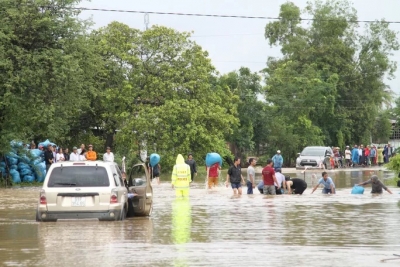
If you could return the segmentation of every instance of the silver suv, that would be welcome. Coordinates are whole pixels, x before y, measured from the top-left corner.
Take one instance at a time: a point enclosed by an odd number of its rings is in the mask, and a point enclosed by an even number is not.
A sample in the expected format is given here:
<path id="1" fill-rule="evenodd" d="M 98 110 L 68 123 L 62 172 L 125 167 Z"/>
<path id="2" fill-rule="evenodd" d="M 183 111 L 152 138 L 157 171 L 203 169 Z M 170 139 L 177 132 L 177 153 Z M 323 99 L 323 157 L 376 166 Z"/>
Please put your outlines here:
<path id="1" fill-rule="evenodd" d="M 121 220 L 125 219 L 128 209 L 128 190 L 125 186 L 121 172 L 116 163 L 112 162 L 92 161 L 83 161 L 81 162 L 64 162 L 52 164 L 46 176 L 40 195 L 36 216 L 36 221 L 56 221 L 59 219 L 79 219 L 96 218 L 100 220 Z"/>
<path id="2" fill-rule="evenodd" d="M 306 167 L 311 168 L 320 168 L 322 167 L 326 169 L 331 169 L 332 167 L 330 162 L 330 158 L 333 154 L 333 150 L 329 147 L 317 146 L 307 146 L 309 147 L 305 147 L 296 160 L 296 169 L 302 169 Z"/>

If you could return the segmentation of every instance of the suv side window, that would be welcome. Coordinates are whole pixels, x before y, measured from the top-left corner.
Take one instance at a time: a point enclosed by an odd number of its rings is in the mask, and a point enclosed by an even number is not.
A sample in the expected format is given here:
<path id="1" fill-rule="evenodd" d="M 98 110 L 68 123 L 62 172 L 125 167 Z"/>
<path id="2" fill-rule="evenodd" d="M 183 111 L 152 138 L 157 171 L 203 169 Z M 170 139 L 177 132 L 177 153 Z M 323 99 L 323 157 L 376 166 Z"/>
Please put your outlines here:
<path id="1" fill-rule="evenodd" d="M 117 187 L 118 186 L 123 186 L 122 177 L 122 175 L 119 169 L 116 165 L 111 165 L 111 169 L 114 181 Z"/>
<path id="2" fill-rule="evenodd" d="M 115 167 L 117 171 L 118 177 L 120 181 L 120 184 L 123 185 L 124 185 L 123 178 L 122 177 L 122 173 L 118 166 L 119 165 L 115 165 Z"/>
<path id="3" fill-rule="evenodd" d="M 137 165 L 132 168 L 130 173 L 128 182 L 129 186 L 145 186 L 147 180 L 145 168 L 144 169 L 143 165 Z"/>

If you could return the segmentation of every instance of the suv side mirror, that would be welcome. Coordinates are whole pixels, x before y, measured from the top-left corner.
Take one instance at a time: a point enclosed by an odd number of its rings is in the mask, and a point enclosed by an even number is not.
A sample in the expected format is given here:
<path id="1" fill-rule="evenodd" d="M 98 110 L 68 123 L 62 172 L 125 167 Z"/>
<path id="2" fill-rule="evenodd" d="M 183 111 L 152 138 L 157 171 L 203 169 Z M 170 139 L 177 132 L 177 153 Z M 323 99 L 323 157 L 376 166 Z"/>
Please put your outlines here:
<path id="1" fill-rule="evenodd" d="M 297 157 L 299 157 L 301 153 L 297 153 Z"/>

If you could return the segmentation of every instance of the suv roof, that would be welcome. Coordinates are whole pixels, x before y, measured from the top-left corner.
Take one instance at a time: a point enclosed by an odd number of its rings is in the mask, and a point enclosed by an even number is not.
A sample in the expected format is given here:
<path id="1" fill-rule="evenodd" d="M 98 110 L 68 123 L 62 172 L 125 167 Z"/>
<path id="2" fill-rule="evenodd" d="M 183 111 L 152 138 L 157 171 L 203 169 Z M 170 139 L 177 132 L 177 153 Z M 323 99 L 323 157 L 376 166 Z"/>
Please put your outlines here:
<path id="1" fill-rule="evenodd" d="M 306 146 L 308 147 L 304 147 L 307 148 L 331 148 L 327 146 Z"/>
<path id="2" fill-rule="evenodd" d="M 103 166 L 116 165 L 116 163 L 114 162 L 107 162 L 98 160 L 96 161 L 70 161 L 58 162 L 54 163 L 51 165 L 52 167 L 67 166 Z"/>

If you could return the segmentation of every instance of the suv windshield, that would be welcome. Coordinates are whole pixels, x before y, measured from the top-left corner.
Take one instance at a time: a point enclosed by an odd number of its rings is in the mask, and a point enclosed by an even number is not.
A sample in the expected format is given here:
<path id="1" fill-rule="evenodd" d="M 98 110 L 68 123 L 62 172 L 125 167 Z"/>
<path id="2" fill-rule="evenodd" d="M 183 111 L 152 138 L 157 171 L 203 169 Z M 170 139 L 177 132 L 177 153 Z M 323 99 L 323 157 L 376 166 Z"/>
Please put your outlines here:
<path id="1" fill-rule="evenodd" d="M 53 169 L 49 178 L 47 187 L 72 187 L 70 186 L 79 187 L 108 187 L 110 184 L 107 172 L 104 167 L 88 166 L 74 166 L 70 167 L 57 167 Z"/>
<path id="2" fill-rule="evenodd" d="M 326 148 L 307 148 L 307 147 L 302 151 L 301 156 L 324 156 L 325 154 Z"/>

